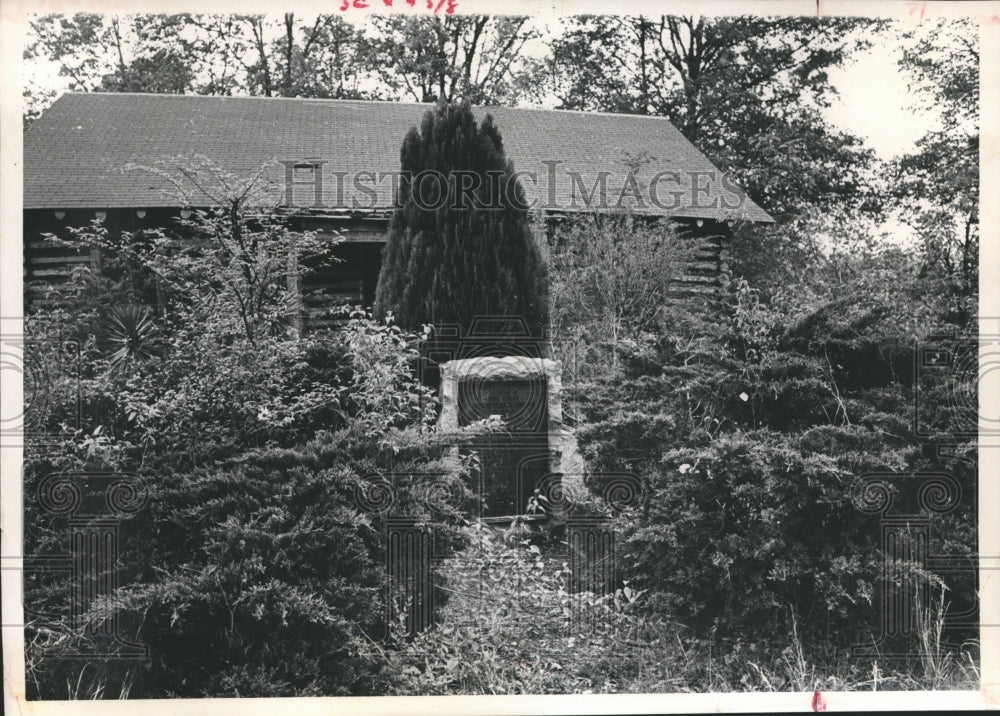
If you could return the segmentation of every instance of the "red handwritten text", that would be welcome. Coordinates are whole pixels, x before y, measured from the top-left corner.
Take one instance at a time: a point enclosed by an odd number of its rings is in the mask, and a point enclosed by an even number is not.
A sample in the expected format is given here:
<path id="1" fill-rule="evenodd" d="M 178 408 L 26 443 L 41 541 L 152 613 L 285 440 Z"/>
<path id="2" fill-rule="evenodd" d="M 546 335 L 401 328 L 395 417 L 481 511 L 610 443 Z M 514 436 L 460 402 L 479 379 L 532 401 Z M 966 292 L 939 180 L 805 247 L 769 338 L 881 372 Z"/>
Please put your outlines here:
<path id="1" fill-rule="evenodd" d="M 457 7 L 457 0 L 425 0 L 426 4 L 426 9 L 436 14 L 443 12 L 448 15 L 453 15 Z M 339 10 L 344 12 L 350 9 L 366 9 L 370 7 L 368 0 L 342 0 Z M 417 6 L 417 0 L 400 0 L 411 7 Z M 393 7 L 393 0 L 381 0 L 384 7 Z"/>

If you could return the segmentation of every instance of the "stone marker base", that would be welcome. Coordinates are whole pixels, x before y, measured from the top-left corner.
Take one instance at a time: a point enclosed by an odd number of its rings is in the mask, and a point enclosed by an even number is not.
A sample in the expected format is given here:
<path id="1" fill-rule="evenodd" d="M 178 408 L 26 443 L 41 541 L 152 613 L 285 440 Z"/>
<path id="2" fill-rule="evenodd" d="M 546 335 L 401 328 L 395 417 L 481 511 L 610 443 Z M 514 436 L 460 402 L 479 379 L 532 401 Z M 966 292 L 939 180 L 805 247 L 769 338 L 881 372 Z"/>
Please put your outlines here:
<path id="1" fill-rule="evenodd" d="M 561 399 L 561 364 L 557 360 L 522 356 L 483 356 L 445 362 L 440 366 L 442 411 L 437 426 L 441 433 L 461 436 L 470 449 L 480 452 L 483 481 L 483 495 L 487 502 L 486 516 L 492 519 L 508 518 L 512 514 L 523 514 L 537 484 L 549 474 L 565 472 L 577 475 L 582 472 L 572 432 L 563 422 Z M 482 433 L 469 440 L 467 428 L 473 423 L 493 416 L 501 418 L 505 426 L 503 431 Z"/>

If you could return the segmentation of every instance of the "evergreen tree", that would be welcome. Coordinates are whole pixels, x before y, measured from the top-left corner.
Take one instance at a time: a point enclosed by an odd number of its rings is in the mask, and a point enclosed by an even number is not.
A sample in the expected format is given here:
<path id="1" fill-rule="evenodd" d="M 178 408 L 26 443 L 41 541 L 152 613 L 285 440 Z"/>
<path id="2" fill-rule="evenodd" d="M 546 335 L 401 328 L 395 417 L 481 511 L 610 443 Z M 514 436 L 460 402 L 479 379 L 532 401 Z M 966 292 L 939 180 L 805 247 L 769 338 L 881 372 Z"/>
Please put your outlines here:
<path id="1" fill-rule="evenodd" d="M 489 115 L 478 125 L 468 104 L 442 104 L 425 114 L 419 132 L 415 126 L 405 137 L 401 151 L 401 168 L 403 173 L 376 296 L 375 312 L 379 315 L 392 312 L 398 325 L 417 329 L 423 324 L 459 324 L 467 331 L 477 316 L 521 316 L 535 334 L 548 319 L 547 270 L 532 231 L 523 189 L 515 177 L 512 164 L 506 160 L 501 136 Z"/>

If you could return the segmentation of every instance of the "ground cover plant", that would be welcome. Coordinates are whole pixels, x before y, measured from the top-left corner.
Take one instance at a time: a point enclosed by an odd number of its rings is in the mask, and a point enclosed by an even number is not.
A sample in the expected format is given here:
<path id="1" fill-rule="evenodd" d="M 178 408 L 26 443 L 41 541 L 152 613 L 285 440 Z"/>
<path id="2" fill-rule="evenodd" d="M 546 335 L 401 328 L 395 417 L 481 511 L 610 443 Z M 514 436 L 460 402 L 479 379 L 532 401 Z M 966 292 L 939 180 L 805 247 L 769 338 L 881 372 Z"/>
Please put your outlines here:
<path id="1" fill-rule="evenodd" d="M 282 80 L 249 70 L 224 87 L 203 83 L 201 49 L 153 61 L 143 44 L 98 86 L 314 96 L 359 97 L 358 64 L 334 87 L 323 79 L 334 37 L 351 57 L 386 59 L 380 92 L 439 103 L 401 143 L 403 168 L 511 173 L 497 128 L 454 98 L 512 102 L 546 78 L 564 108 L 665 115 L 776 218 L 775 226 L 728 225 L 710 292 L 677 291 L 697 249 L 690 228 L 634 210 L 562 217 L 544 232 L 514 203 L 495 213 L 423 210 L 405 185 L 393 221 L 374 312 L 353 306 L 322 330 L 301 331 L 288 265 L 321 266 L 338 240 L 290 230 L 280 214 L 255 203 L 257 176 L 229 177 L 207 164 L 178 169 L 211 190 L 199 209 L 172 225 L 112 237 L 98 221 L 55 240 L 100 251 L 101 264 L 81 266 L 66 283 L 51 286 L 25 319 L 30 369 L 39 380 L 27 417 L 36 436 L 24 448 L 25 552 L 40 565 L 68 552 L 70 489 L 52 478 L 83 473 L 132 476 L 142 509 L 119 520 L 118 588 L 67 615 L 76 587 L 55 570 L 35 569 L 25 580 L 29 698 L 66 698 L 949 689 L 978 688 L 976 447 L 954 424 L 975 406 L 977 370 L 924 370 L 923 348 L 969 346 L 978 313 L 978 53 L 961 40 L 975 30 L 970 22 L 945 23 L 909 37 L 902 61 L 923 101 L 943 104 L 956 121 L 927 134 L 910 155 L 888 162 L 825 123 L 817 109 L 834 94 L 827 71 L 867 43 L 858 20 L 577 17 L 563 23 L 549 64 L 515 63 L 510 48 L 527 39 L 522 19 L 381 20 L 383 43 L 327 19 L 314 27 L 315 49 L 287 14 Z M 586 516 L 603 518 L 616 534 L 614 572 L 606 591 L 574 590 L 564 514 L 541 492 L 522 508 L 536 518 L 498 527 L 475 519 L 477 456 L 445 443 L 435 431 L 439 398 L 420 370 L 421 350 L 436 322 L 467 324 L 482 313 L 514 315 L 559 337 L 545 349 L 564 362 L 562 405 L 583 465 L 573 498 Z M 385 551 L 390 508 L 434 535 L 436 608 L 425 632 L 408 633 L 406 596 L 389 593 Z M 878 498 L 907 514 L 935 506 L 926 551 L 960 568 L 931 568 L 926 561 L 886 561 Z M 31 52 L 68 60 L 82 52 L 74 27 L 112 39 L 115 29 L 96 16 L 37 20 Z M 880 642 L 882 597 L 901 589 L 915 609 L 906 629 Z M 624 474 L 642 484 L 642 499 L 623 508 L 603 500 L 610 476 Z M 471 67 L 482 33 L 502 37 L 489 51 L 499 72 L 475 80 Z M 150 649 L 149 659 L 121 659 L 129 647 L 101 637 L 108 624 Z M 889 241 L 881 228 L 889 217 L 910 227 L 910 243 Z M 468 67 L 448 67 L 447 54 L 465 39 Z M 224 21 L 184 16 L 176 25 L 218 30 Z M 635 47 L 644 49 L 621 77 L 612 60 Z M 233 32 L 260 32 L 264 19 L 232 19 Z M 136 26 L 175 31 L 162 17 L 141 17 Z M 885 493 L 859 482 L 865 475 L 885 476 Z M 413 57 L 433 35 L 441 53 Z M 259 69 L 279 55 L 261 42 Z M 86 422 L 65 422 L 78 404 Z M 101 658 L 73 658 L 99 647 Z"/>

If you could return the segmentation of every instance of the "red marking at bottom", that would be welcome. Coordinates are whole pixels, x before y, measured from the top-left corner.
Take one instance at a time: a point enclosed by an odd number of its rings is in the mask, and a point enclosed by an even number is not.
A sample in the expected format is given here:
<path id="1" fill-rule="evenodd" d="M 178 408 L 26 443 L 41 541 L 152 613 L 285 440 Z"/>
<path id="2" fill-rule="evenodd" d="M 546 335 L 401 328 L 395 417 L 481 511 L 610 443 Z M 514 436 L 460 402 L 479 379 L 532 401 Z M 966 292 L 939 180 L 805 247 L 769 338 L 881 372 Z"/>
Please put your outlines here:
<path id="1" fill-rule="evenodd" d="M 812 710 L 815 712 L 826 711 L 827 706 L 822 694 L 819 690 L 815 690 L 812 697 Z"/>

